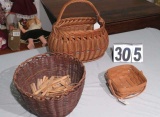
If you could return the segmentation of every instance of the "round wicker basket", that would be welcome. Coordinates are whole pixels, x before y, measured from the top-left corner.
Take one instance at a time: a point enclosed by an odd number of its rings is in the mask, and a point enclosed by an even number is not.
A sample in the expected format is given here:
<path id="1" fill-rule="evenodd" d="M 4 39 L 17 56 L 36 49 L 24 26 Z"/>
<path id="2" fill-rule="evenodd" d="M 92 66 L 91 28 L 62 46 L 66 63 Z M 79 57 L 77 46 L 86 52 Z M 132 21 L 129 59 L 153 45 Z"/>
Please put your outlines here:
<path id="1" fill-rule="evenodd" d="M 19 65 L 14 74 L 13 81 L 15 86 L 18 90 L 22 96 L 27 107 L 31 112 L 39 117 L 62 117 L 67 115 L 74 109 L 78 102 L 81 96 L 83 90 L 85 79 L 85 68 L 82 62 L 81 62 L 77 59 L 69 55 L 61 53 L 46 53 L 44 54 L 40 54 L 28 59 Z M 76 84 L 72 90 L 64 93 L 58 96 L 53 97 L 49 97 L 33 95 L 32 90 L 31 92 L 30 84 L 37 81 L 38 78 L 42 78 L 44 76 L 49 76 L 47 77 L 56 76 L 63 76 L 65 75 L 70 75 L 71 81 L 72 83 Z"/>

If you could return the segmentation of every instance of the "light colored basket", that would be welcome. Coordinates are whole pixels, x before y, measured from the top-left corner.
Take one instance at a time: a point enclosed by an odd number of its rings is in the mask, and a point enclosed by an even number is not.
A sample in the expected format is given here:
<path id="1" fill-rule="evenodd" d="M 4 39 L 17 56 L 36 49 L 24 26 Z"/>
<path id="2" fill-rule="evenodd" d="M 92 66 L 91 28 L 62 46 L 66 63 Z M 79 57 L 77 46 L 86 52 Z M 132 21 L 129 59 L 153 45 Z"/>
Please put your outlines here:
<path id="1" fill-rule="evenodd" d="M 108 84 L 108 86 L 112 94 L 119 99 L 125 99 L 133 97 L 138 95 L 143 92 L 146 86 L 147 81 L 145 77 L 142 73 L 142 72 L 137 69 L 137 68 L 132 65 L 122 65 L 118 66 L 108 69 L 106 73 L 105 74 L 106 79 Z"/>
<path id="2" fill-rule="evenodd" d="M 84 62 L 86 62 L 97 59 L 103 56 L 108 46 L 109 41 L 108 38 L 108 34 L 105 28 L 105 23 L 103 19 L 101 17 L 99 13 L 93 4 L 87 0 L 71 0 L 65 4 L 62 8 L 56 23 L 53 25 L 53 29 L 48 39 L 48 46 L 50 51 L 53 52 L 66 53 L 75 57 Z M 74 17 L 66 18 L 62 19 L 63 12 L 64 12 L 68 5 L 73 4 L 74 3 L 83 3 L 87 4 L 93 9 L 96 14 L 97 17 Z M 97 21 L 100 25 L 100 28 L 96 29 L 93 29 L 94 25 Z"/>

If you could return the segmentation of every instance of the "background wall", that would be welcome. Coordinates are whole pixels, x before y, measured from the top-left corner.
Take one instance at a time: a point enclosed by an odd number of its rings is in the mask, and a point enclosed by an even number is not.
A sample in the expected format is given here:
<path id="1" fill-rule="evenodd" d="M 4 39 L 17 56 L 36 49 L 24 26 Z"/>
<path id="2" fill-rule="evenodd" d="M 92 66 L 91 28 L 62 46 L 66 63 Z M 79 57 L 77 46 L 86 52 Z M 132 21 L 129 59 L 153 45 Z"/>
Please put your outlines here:
<path id="1" fill-rule="evenodd" d="M 52 25 L 49 20 L 49 18 L 48 18 L 46 13 L 43 7 L 41 2 L 39 1 L 41 0 L 35 0 L 35 3 L 37 7 L 38 11 L 38 15 L 42 23 L 42 26 L 44 30 L 51 31 L 52 29 Z M 154 0 L 148 0 L 146 1 L 153 2 L 154 2 Z"/>
<path id="2" fill-rule="evenodd" d="M 35 0 L 35 6 L 37 7 L 38 15 L 38 16 L 42 23 L 42 26 L 44 30 L 51 31 L 52 29 L 52 24 L 51 24 L 49 19 L 42 5 L 41 0 Z M 0 0 L 0 4 L 1 3 L 9 2 L 9 0 Z M 154 2 L 154 0 L 148 0 L 146 1 L 153 2 Z"/>
<path id="3" fill-rule="evenodd" d="M 43 7 L 41 2 L 39 1 L 41 0 L 35 0 L 35 4 L 37 8 L 38 16 L 42 23 L 42 26 L 44 30 L 51 31 L 52 29 L 52 24 L 51 24 L 49 19 Z"/>

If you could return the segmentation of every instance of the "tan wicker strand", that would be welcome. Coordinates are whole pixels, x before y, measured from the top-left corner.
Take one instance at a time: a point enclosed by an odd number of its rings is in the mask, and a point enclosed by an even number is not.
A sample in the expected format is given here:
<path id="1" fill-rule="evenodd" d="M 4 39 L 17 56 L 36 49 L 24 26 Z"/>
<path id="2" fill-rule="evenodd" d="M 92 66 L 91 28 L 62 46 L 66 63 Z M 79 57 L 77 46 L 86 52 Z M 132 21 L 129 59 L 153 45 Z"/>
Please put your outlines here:
<path id="1" fill-rule="evenodd" d="M 128 65 L 122 65 L 111 68 L 106 71 L 105 76 L 105 77 L 107 81 L 108 86 L 112 94 L 119 99 L 125 99 L 134 97 L 142 93 L 146 87 L 147 80 L 141 71 L 140 71 L 135 67 L 132 65 Z"/>
<path id="2" fill-rule="evenodd" d="M 65 75 L 67 76 L 55 77 L 57 76 L 51 76 L 51 78 L 49 80 L 37 79 L 37 87 L 36 87 L 35 83 L 33 83 L 30 85 L 32 90 L 33 94 L 39 96 L 44 96 L 51 97 L 50 94 L 51 92 L 52 94 L 52 96 L 57 96 L 56 94 L 62 95 L 62 93 L 69 93 L 67 92 L 73 90 L 72 87 L 73 89 L 73 84 L 71 82 L 71 77 L 70 79 L 69 75 Z"/>
<path id="3" fill-rule="evenodd" d="M 108 34 L 105 28 L 105 21 L 101 17 L 97 9 L 96 8 L 90 1 L 86 0 L 69 0 L 62 8 L 57 19 L 56 23 L 54 24 L 53 25 L 52 31 L 48 39 L 48 46 L 50 51 L 52 52 L 56 52 L 65 53 L 71 55 L 72 55 L 82 61 L 85 62 L 91 61 L 99 58 L 103 56 L 107 48 L 109 43 Z M 66 8 L 73 3 L 83 3 L 87 4 L 92 8 L 96 15 L 95 17 L 71 17 L 62 19 L 62 16 Z M 100 28 L 96 29 L 93 28 L 96 22 L 98 22 L 100 24 Z"/>

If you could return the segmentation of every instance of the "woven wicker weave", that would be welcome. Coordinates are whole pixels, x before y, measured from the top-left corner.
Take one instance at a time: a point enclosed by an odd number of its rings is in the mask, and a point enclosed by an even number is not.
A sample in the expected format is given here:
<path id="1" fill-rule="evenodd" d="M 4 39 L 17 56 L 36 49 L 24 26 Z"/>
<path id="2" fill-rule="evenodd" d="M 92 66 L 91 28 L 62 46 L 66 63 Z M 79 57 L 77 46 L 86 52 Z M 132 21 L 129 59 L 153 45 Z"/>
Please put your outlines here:
<path id="1" fill-rule="evenodd" d="M 31 112 L 35 114 L 39 117 L 63 117 L 67 115 L 74 109 L 78 102 L 81 96 L 83 90 L 85 79 L 85 68 L 83 64 L 77 59 L 66 54 L 51 53 L 47 53 L 45 54 L 41 54 L 28 59 L 19 65 L 14 74 L 14 76 L 13 80 L 16 87 L 22 96 L 26 105 Z M 48 97 L 33 95 L 30 86 L 31 83 L 36 83 L 38 78 L 42 78 L 44 76 L 49 76 L 47 77 L 56 76 L 63 76 L 65 75 L 70 75 L 71 81 L 72 83 L 76 84 L 72 90 L 73 91 L 64 92 L 66 93 L 53 97 Z"/>
<path id="2" fill-rule="evenodd" d="M 66 53 L 72 55 L 77 58 L 84 62 L 86 62 L 97 59 L 102 56 L 106 50 L 108 46 L 108 34 L 105 28 L 105 23 L 103 19 L 101 18 L 99 13 L 93 4 L 87 0 L 71 0 L 65 4 L 62 8 L 56 23 L 53 25 L 53 29 L 49 37 L 48 42 L 49 50 L 52 52 L 59 52 Z M 85 3 L 89 5 L 94 11 L 95 12 L 97 17 L 74 17 L 66 18 L 62 19 L 63 12 L 65 11 L 66 7 L 74 3 Z M 99 22 L 100 26 L 100 28 L 94 30 L 93 27 L 96 22 Z"/>
<path id="3" fill-rule="evenodd" d="M 124 99 L 133 97 L 139 95 L 141 93 L 142 93 L 146 86 L 147 81 L 145 77 L 142 73 L 142 72 L 137 69 L 137 68 L 132 65 L 122 65 L 118 66 L 108 69 L 106 73 L 105 74 L 106 79 L 108 83 L 109 88 L 113 95 L 118 98 L 120 99 Z"/>

